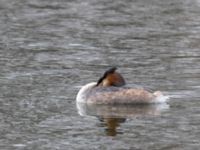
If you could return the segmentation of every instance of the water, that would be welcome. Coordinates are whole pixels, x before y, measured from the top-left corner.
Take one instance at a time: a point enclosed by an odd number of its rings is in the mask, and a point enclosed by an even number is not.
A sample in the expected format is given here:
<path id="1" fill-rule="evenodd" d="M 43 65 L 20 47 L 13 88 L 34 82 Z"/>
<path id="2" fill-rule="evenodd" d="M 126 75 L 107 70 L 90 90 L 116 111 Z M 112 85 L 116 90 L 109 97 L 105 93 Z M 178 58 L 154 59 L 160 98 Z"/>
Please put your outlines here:
<path id="1" fill-rule="evenodd" d="M 182 150 L 199 149 L 200 143 L 200 93 L 200 16 L 200 1 L 196 0 L 150 0 L 119 1 L 105 0 L 87 0 L 83 1 L 79 0 L 68 1 L 36 0 L 29 1 L 21 0 L 0 0 L 0 105 L 0 149 L 9 150 L 33 150 L 37 149 L 45 150 L 85 149 L 89 150 L 100 149 L 129 149 Z M 130 86 L 137 84 L 153 90 L 160 90 L 171 97 L 169 101 L 165 106 L 135 107 L 121 107 L 109 106 L 83 109 L 82 115 L 76 108 L 75 98 L 80 86 L 92 81 L 96 81 L 109 66 L 117 66 Z"/>

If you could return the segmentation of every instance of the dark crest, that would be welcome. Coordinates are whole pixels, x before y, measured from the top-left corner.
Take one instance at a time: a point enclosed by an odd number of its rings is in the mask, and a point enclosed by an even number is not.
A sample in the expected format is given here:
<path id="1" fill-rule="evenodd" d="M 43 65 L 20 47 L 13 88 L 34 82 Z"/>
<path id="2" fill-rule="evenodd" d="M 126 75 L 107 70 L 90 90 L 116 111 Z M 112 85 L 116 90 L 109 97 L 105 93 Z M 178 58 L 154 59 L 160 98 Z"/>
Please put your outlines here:
<path id="1" fill-rule="evenodd" d="M 97 85 L 97 86 L 106 78 L 108 74 L 110 74 L 114 73 L 117 69 L 117 67 L 113 67 L 109 69 L 108 69 L 100 79 L 98 80 Z"/>

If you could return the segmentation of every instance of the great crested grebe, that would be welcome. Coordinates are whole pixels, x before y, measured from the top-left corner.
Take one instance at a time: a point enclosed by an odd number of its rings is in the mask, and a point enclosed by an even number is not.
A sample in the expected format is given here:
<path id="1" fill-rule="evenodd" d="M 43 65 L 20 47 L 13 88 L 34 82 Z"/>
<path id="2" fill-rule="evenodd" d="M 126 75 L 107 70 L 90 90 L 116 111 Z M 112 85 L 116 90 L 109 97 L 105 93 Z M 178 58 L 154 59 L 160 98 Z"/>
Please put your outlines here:
<path id="1" fill-rule="evenodd" d="M 160 91 L 157 91 L 152 93 L 148 91 L 141 88 L 130 88 L 123 86 L 126 84 L 124 79 L 120 73 L 116 72 L 117 67 L 113 67 L 106 71 L 102 77 L 97 81 L 99 82 L 92 82 L 85 85 L 81 88 L 77 95 L 76 100 L 78 102 L 90 104 L 146 104 L 161 103 L 165 102 L 168 98 L 168 97 L 163 95 Z"/>

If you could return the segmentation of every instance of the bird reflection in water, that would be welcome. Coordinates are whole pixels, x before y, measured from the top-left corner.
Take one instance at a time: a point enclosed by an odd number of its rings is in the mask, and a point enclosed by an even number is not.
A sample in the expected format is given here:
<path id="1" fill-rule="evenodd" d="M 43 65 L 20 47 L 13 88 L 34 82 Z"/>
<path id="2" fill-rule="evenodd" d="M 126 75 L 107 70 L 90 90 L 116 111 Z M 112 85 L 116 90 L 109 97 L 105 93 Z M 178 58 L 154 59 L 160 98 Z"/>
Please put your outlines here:
<path id="1" fill-rule="evenodd" d="M 94 116 L 98 118 L 101 126 L 105 127 L 105 129 L 106 135 L 111 136 L 115 136 L 120 133 L 117 129 L 120 125 L 120 124 L 125 122 L 127 118 L 131 118 L 144 117 L 158 116 L 162 113 L 161 112 L 169 108 L 169 105 L 165 103 L 163 104 L 142 105 L 99 105 L 89 104 L 77 103 L 77 107 L 78 113 L 82 116 Z"/>
<path id="2" fill-rule="evenodd" d="M 126 120 L 126 118 L 111 118 L 113 117 L 109 118 L 105 118 L 101 117 L 101 119 L 99 116 L 99 119 L 103 127 L 105 127 L 105 131 L 107 136 L 115 136 L 121 132 L 119 132 L 117 131 L 117 127 L 119 127 L 122 122 L 123 124 Z"/>

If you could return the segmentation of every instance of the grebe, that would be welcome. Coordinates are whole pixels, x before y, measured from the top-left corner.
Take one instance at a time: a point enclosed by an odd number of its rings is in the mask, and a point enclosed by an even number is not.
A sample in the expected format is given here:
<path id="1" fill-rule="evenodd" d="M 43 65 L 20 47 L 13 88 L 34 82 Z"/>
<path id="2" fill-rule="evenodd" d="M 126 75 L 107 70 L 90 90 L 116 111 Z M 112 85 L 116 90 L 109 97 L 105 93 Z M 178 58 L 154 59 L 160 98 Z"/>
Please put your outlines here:
<path id="1" fill-rule="evenodd" d="M 123 86 L 126 84 L 124 79 L 120 73 L 116 72 L 117 68 L 113 67 L 106 71 L 102 77 L 97 81 L 99 82 L 92 82 L 85 85 L 81 88 L 77 95 L 76 100 L 77 102 L 91 104 L 146 104 L 161 103 L 165 102 L 168 98 L 168 97 L 163 95 L 160 91 L 157 91 L 152 93 L 148 91 L 141 88 L 130 88 Z"/>

